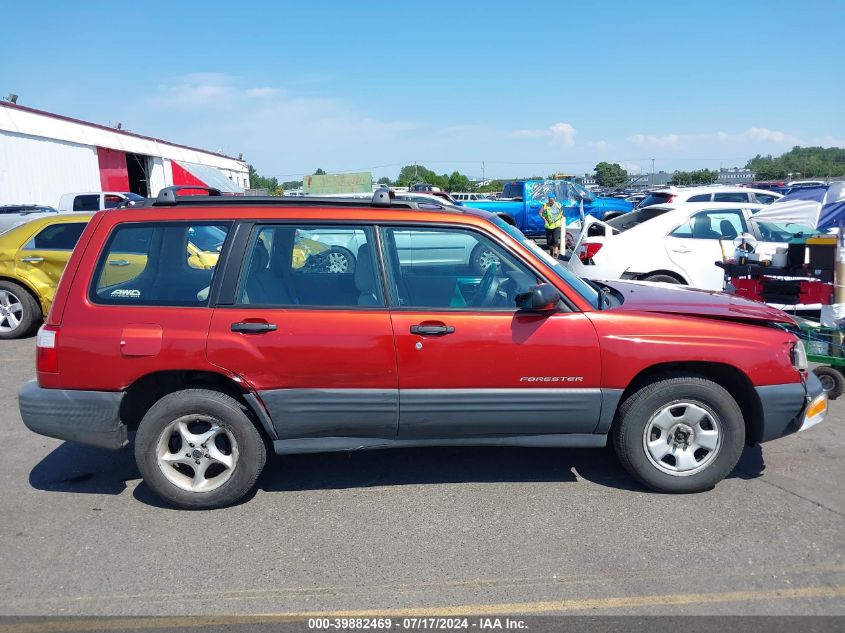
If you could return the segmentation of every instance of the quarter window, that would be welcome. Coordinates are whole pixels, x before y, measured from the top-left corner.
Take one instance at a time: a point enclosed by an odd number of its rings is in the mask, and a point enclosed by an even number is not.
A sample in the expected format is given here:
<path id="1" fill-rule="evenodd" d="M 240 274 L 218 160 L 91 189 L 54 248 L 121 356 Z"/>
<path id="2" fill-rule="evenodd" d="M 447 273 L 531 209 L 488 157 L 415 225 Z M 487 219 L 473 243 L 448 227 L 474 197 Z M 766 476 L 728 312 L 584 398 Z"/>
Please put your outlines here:
<path id="1" fill-rule="evenodd" d="M 383 306 L 384 302 L 372 237 L 372 229 L 367 227 L 274 225 L 258 227 L 254 230 L 240 278 L 236 301 L 239 305 L 340 307 L 359 306 Z"/>
<path id="2" fill-rule="evenodd" d="M 25 244 L 23 250 L 61 250 L 72 251 L 85 228 L 86 223 L 75 222 L 77 223 L 60 223 L 51 225 L 43 229 Z"/>
<path id="3" fill-rule="evenodd" d="M 220 253 L 231 223 L 125 223 L 117 226 L 112 233 L 100 258 L 91 295 L 93 301 L 99 303 L 127 305 L 199 306 L 206 305 Z M 219 241 L 197 239 L 207 234 L 215 236 Z"/>
<path id="4" fill-rule="evenodd" d="M 712 194 L 708 193 L 706 194 L 700 194 L 692 196 L 686 201 L 690 202 L 710 202 Z"/>
<path id="5" fill-rule="evenodd" d="M 470 231 L 458 229 L 411 229 L 395 227 L 385 229 L 386 258 L 390 269 L 390 285 L 393 302 L 402 307 L 415 308 L 515 310 L 515 297 L 537 283 L 537 275 L 502 248 L 485 237 Z"/>

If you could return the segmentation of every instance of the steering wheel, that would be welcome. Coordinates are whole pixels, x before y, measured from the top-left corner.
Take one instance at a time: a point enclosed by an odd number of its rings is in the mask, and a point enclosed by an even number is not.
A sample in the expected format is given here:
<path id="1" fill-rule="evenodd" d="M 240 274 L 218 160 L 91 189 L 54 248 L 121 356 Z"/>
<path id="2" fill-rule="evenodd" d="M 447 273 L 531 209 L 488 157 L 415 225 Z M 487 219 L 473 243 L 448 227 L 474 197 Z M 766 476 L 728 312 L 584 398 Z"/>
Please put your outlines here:
<path id="1" fill-rule="evenodd" d="M 491 264 L 485 271 L 473 298 L 472 307 L 484 307 L 492 303 L 500 284 L 496 278 L 498 264 Z"/>

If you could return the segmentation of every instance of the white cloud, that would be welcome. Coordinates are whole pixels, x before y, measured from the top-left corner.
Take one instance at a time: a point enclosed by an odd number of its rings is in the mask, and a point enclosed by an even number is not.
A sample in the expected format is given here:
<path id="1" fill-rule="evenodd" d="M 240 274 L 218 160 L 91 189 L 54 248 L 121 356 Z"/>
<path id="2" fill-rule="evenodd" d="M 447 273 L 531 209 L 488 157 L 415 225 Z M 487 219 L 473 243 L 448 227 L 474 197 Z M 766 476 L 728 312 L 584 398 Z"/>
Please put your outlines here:
<path id="1" fill-rule="evenodd" d="M 604 140 L 599 140 L 597 141 L 590 141 L 586 144 L 589 146 L 599 150 L 606 150 L 612 147 L 613 145 Z"/>
<path id="2" fill-rule="evenodd" d="M 276 95 L 281 91 L 279 89 L 270 87 L 258 87 L 256 88 L 249 89 L 246 91 L 246 95 L 252 97 L 266 97 Z"/>
<path id="3" fill-rule="evenodd" d="M 826 135 L 820 139 L 819 144 L 825 147 L 836 147 L 845 148 L 845 140 L 834 137 L 830 135 Z"/>
<path id="4" fill-rule="evenodd" d="M 674 147 L 678 145 L 681 140 L 681 135 L 672 133 L 661 136 L 649 135 L 639 133 L 628 136 L 628 141 L 638 145 L 645 145 L 659 147 Z"/>
<path id="5" fill-rule="evenodd" d="M 563 122 L 558 122 L 544 129 L 523 129 L 514 131 L 511 136 L 517 138 L 547 138 L 553 143 L 570 147 L 575 145 L 574 137 L 577 132 L 575 128 L 569 123 Z"/>

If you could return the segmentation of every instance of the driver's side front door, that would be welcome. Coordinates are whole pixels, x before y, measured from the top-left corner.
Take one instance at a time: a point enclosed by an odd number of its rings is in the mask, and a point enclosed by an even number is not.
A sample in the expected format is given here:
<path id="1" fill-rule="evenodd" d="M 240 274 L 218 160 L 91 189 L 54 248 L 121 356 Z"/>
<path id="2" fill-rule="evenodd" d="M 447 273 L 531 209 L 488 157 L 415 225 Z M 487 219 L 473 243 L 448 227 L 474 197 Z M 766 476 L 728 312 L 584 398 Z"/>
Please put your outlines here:
<path id="1" fill-rule="evenodd" d="M 599 344 L 594 328 L 582 312 L 562 311 L 544 315 L 516 311 L 515 295 L 544 280 L 523 261 L 484 234 L 463 228 L 422 228 L 402 226 L 382 228 L 384 255 L 388 270 L 392 323 L 396 345 L 400 407 L 399 438 L 469 437 L 482 435 L 592 433 L 598 421 L 601 401 Z M 471 253 L 478 248 L 489 249 L 499 260 L 480 274 L 472 264 Z"/>

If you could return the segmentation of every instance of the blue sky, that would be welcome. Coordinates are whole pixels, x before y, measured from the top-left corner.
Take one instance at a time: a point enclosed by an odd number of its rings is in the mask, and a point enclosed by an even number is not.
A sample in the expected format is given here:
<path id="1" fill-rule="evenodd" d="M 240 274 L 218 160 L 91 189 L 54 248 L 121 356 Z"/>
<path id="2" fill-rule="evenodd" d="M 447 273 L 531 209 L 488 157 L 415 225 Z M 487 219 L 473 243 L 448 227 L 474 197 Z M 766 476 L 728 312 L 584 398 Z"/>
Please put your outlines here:
<path id="1" fill-rule="evenodd" d="M 633 171 L 650 171 L 653 157 L 659 170 L 742 165 L 754 154 L 781 153 L 795 144 L 845 146 L 845 84 L 843 77 L 845 8 L 843 0 L 791 2 L 743 0 L 735 3 L 619 2 L 397 2 L 158 2 L 38 2 L 6 3 L 0 50 L 0 93 L 17 92 L 21 104 L 106 124 L 119 122 L 132 131 L 244 157 L 266 175 L 293 176 L 321 167 L 329 172 L 370 169 L 377 175 L 395 176 L 401 165 L 416 161 L 442 173 L 455 169 L 473 175 L 501 177 L 590 170 L 599 160 L 619 161 Z"/>

